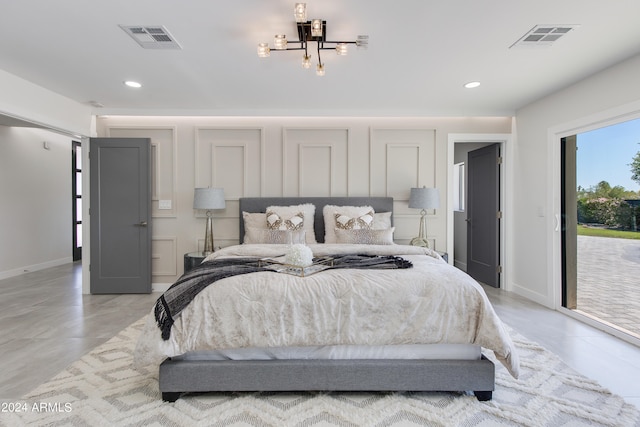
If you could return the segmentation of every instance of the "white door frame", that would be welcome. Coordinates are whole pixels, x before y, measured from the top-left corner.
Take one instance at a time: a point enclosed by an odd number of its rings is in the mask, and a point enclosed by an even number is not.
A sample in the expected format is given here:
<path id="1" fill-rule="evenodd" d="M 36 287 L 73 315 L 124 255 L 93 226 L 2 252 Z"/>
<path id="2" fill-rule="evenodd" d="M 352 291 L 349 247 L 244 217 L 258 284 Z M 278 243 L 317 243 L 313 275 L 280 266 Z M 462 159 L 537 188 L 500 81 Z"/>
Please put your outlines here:
<path id="1" fill-rule="evenodd" d="M 503 269 L 500 278 L 500 289 L 511 290 L 511 269 L 509 255 L 512 251 L 512 222 L 509 215 L 512 211 L 511 207 L 513 174 L 512 166 L 513 162 L 513 134 L 448 134 L 447 169 L 447 251 L 449 255 L 449 262 L 453 264 L 454 234 L 453 190 L 454 156 L 455 143 L 499 143 L 502 160 L 500 172 L 500 204 L 502 212 L 502 220 L 500 226 L 500 264 Z"/>

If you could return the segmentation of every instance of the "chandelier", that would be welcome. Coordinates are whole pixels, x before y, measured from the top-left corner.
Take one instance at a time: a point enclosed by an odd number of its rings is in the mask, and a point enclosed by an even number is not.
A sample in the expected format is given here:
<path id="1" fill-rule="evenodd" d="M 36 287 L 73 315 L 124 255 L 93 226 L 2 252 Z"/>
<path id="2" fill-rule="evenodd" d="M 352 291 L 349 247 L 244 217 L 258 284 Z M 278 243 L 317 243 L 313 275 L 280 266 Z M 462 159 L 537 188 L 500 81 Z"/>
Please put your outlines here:
<path id="1" fill-rule="evenodd" d="M 318 56 L 318 62 L 316 66 L 316 74 L 322 77 L 325 73 L 325 68 L 320 55 L 321 50 L 335 50 L 338 55 L 342 56 L 347 55 L 347 45 L 354 44 L 359 48 L 367 48 L 368 44 L 368 36 L 364 35 L 358 35 L 356 41 L 328 41 L 326 38 L 327 22 L 321 19 L 317 19 L 307 20 L 307 16 L 306 3 L 295 3 L 294 12 L 298 35 L 298 40 L 292 41 L 288 41 L 285 34 L 276 34 L 274 38 L 274 49 L 270 48 L 268 43 L 259 43 L 257 48 L 258 56 L 262 58 L 270 56 L 271 51 L 294 51 L 292 50 L 304 51 L 302 59 L 302 67 L 306 69 L 311 68 L 311 58 L 309 44 L 311 42 L 315 42 Z"/>

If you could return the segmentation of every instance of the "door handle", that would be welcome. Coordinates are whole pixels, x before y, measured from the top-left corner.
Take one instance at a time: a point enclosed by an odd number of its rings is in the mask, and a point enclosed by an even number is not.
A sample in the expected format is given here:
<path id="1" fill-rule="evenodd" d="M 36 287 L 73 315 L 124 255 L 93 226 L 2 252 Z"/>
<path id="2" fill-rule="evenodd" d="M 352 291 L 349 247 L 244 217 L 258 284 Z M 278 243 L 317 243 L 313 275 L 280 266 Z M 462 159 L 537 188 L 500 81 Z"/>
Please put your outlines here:
<path id="1" fill-rule="evenodd" d="M 136 226 L 145 227 L 148 225 L 147 221 L 142 221 L 137 224 L 135 224 Z"/>

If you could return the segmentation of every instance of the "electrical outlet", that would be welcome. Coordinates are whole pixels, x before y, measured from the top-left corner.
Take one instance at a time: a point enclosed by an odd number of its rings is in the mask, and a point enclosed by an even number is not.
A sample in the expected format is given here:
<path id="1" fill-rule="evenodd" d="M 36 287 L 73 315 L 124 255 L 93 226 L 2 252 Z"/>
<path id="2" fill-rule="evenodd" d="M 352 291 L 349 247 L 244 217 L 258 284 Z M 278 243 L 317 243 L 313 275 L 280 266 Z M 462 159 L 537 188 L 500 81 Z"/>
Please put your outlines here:
<path id="1" fill-rule="evenodd" d="M 158 209 L 163 210 L 168 210 L 172 209 L 172 201 L 170 200 L 159 200 L 158 207 Z"/>

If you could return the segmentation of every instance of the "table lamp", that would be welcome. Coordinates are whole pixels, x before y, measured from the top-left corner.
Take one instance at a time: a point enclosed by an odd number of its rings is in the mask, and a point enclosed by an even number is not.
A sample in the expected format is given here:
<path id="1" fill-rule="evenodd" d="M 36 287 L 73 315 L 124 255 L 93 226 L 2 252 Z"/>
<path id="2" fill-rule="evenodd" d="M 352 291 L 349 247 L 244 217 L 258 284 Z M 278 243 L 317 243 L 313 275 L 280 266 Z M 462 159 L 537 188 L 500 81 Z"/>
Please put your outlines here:
<path id="1" fill-rule="evenodd" d="M 411 188 L 408 207 L 411 208 L 421 209 L 421 216 L 418 236 L 409 241 L 411 245 L 425 247 L 429 248 L 429 243 L 427 239 L 426 221 L 427 209 L 435 209 L 439 207 L 439 194 L 437 188 L 428 188 L 423 186 L 422 188 Z"/>
<path id="2" fill-rule="evenodd" d="M 225 209 L 225 203 L 224 192 L 222 188 L 208 188 L 195 188 L 194 195 L 193 209 L 206 210 L 207 217 L 203 255 L 206 256 L 210 254 L 214 251 L 212 224 L 212 214 L 211 210 L 216 209 Z"/>

